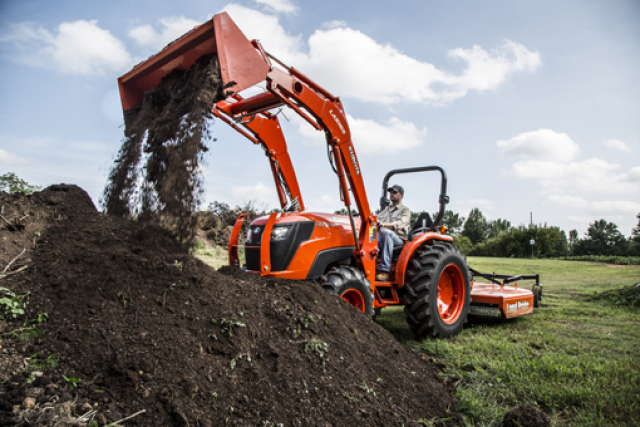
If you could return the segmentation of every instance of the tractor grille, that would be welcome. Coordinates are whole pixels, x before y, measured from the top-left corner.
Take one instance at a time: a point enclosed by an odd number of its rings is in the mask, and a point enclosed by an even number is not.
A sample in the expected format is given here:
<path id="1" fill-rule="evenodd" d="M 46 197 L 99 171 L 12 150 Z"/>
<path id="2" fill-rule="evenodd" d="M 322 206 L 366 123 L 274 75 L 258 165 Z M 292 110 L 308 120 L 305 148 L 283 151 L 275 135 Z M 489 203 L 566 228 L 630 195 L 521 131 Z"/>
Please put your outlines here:
<path id="1" fill-rule="evenodd" d="M 285 239 L 276 241 L 270 241 L 270 253 L 271 271 L 274 272 L 286 270 L 300 245 L 305 241 L 309 240 L 315 227 L 315 221 L 294 222 Z M 250 271 L 261 271 L 261 258 L 260 247 L 262 236 L 265 226 L 251 226 L 252 236 L 251 240 L 245 241 L 246 268 Z"/>

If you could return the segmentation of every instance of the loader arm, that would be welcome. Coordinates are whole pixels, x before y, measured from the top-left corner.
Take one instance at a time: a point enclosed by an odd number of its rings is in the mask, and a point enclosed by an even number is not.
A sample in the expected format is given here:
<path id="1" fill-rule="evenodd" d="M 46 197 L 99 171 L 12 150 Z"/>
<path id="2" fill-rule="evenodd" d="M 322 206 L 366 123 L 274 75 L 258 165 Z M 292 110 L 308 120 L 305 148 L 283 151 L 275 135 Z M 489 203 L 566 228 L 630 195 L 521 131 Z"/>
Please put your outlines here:
<path id="1" fill-rule="evenodd" d="M 242 118 L 237 123 L 230 114 L 231 105 L 244 99 L 239 95 L 235 95 L 215 104 L 212 110 L 213 114 L 228 124 L 255 144 L 262 146 L 269 160 L 278 196 L 282 210 L 297 211 L 304 211 L 305 207 L 294 168 L 287 150 L 287 145 L 277 116 L 266 111 Z"/>
<path id="2" fill-rule="evenodd" d="M 338 177 L 342 199 L 349 213 L 351 206 L 349 190 L 353 195 L 361 221 L 359 230 L 355 230 L 353 218 L 351 218 L 355 247 L 354 256 L 369 280 L 373 281 L 375 274 L 375 256 L 377 252 L 376 218 L 372 215 L 366 193 L 362 173 L 351 137 L 346 115 L 339 98 L 330 93 L 296 69 L 287 66 L 265 53 L 258 41 L 251 42 L 268 63 L 270 69 L 265 78 L 268 92 L 227 104 L 225 111 L 229 118 L 237 122 L 259 113 L 285 105 L 291 108 L 317 130 L 324 130 L 334 167 Z M 273 66 L 269 58 L 275 59 L 282 68 Z"/>

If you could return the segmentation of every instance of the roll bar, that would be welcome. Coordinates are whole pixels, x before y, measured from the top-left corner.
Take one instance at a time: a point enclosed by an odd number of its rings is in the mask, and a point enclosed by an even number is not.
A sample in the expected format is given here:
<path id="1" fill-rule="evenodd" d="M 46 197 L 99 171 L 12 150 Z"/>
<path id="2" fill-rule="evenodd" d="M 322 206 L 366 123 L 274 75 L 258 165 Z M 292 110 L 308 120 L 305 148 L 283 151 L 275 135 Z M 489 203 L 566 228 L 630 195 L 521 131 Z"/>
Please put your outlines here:
<path id="1" fill-rule="evenodd" d="M 441 186 L 439 200 L 439 211 L 437 217 L 433 220 L 433 224 L 429 230 L 434 231 L 444 214 L 445 208 L 449 202 L 449 198 L 446 193 L 447 187 L 447 178 L 446 173 L 440 166 L 426 166 L 424 167 L 420 167 L 397 169 L 389 171 L 384 177 L 382 185 L 382 195 L 380 199 L 380 206 L 381 210 L 389 206 L 390 201 L 387 197 L 388 181 L 394 175 L 399 174 L 420 172 L 439 171 L 441 175 Z"/>

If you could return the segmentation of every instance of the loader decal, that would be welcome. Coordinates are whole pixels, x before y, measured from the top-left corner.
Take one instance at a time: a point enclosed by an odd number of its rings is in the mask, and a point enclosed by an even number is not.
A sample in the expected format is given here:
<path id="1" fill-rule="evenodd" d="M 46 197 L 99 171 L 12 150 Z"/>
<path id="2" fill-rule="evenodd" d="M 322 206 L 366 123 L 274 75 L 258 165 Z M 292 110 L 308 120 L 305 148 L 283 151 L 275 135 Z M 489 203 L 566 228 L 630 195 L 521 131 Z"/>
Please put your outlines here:
<path id="1" fill-rule="evenodd" d="M 359 175 L 360 173 L 360 172 L 355 155 L 355 154 L 352 147 L 348 147 L 348 149 L 354 166 L 355 172 L 356 170 L 356 175 Z"/>
<path id="2" fill-rule="evenodd" d="M 329 110 L 330 115 L 332 116 L 343 134 L 346 134 L 346 131 L 343 125 L 336 114 L 332 111 L 334 110 Z"/>

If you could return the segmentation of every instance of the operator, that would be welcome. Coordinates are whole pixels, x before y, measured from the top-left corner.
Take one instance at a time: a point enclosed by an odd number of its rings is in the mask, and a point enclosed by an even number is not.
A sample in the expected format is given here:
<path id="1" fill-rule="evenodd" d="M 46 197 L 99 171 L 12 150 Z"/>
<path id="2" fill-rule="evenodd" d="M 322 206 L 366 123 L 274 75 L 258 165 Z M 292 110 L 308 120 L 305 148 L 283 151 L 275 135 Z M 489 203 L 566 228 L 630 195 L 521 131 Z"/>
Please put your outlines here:
<path id="1" fill-rule="evenodd" d="M 402 200 L 404 196 L 404 188 L 398 185 L 394 185 L 388 188 L 391 205 L 386 207 L 377 217 L 378 221 L 379 229 L 378 245 L 380 253 L 379 258 L 378 272 L 376 275 L 376 281 L 388 281 L 390 277 L 389 273 L 391 265 L 393 249 L 395 245 L 403 245 L 407 239 L 411 218 L 411 213 L 410 209 L 402 204 Z"/>

